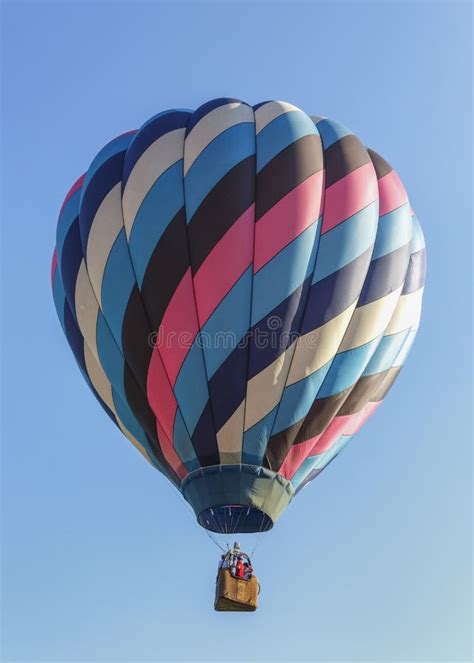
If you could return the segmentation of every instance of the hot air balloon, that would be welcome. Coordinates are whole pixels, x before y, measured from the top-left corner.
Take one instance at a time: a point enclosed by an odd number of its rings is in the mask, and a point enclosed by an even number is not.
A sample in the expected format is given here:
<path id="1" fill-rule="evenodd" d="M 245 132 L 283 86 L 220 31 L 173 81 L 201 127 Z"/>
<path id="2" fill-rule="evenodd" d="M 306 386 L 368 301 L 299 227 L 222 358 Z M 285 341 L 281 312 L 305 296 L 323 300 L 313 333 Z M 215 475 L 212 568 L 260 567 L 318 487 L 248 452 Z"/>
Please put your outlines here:
<path id="1" fill-rule="evenodd" d="M 52 269 L 52 286 L 58 317 L 83 377 L 103 409 L 143 456 L 173 483 L 193 509 L 200 525 L 213 532 L 257 532 L 269 530 L 298 492 L 317 476 L 340 452 L 381 403 L 400 372 L 418 329 L 425 272 L 424 237 L 399 176 L 381 156 L 364 146 L 353 132 L 328 118 L 312 117 L 290 103 L 270 101 L 251 106 L 236 99 L 220 98 L 206 103 L 196 110 L 168 110 L 153 116 L 139 130 L 120 135 L 105 146 L 70 190 L 60 211 Z"/>

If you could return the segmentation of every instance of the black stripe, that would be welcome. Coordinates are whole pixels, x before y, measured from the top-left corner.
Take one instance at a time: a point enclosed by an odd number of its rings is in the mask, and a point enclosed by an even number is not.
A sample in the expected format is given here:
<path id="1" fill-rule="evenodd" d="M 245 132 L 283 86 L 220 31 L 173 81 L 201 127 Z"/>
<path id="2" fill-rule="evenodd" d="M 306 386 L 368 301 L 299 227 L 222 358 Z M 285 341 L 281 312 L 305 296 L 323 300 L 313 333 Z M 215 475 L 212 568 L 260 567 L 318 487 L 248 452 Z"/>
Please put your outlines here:
<path id="1" fill-rule="evenodd" d="M 187 233 L 184 206 L 172 220 L 159 240 L 148 263 L 141 288 L 141 293 L 152 330 L 158 330 L 167 307 L 171 299 L 188 268 L 190 263 L 187 242 Z"/>
<path id="2" fill-rule="evenodd" d="M 343 404 L 338 414 L 340 416 L 352 415 L 360 412 L 371 399 L 371 398 L 382 382 L 388 371 L 388 370 L 372 375 L 362 376 L 354 386 L 346 400 Z"/>
<path id="3" fill-rule="evenodd" d="M 419 251 L 411 254 L 408 268 L 402 294 L 407 294 L 415 291 L 423 287 L 425 281 L 426 271 L 426 251 L 424 248 Z"/>
<path id="4" fill-rule="evenodd" d="M 219 431 L 240 405 L 245 398 L 247 385 L 247 376 L 248 348 L 244 343 L 240 343 L 230 354 L 211 378 L 208 385 L 216 432 Z"/>
<path id="5" fill-rule="evenodd" d="M 215 435 L 214 423 L 211 409 L 210 402 L 208 401 L 199 419 L 191 439 L 194 450 L 201 466 L 220 465 L 220 460 L 217 442 Z"/>
<path id="6" fill-rule="evenodd" d="M 145 432 L 154 456 L 165 474 L 171 481 L 177 485 L 179 484 L 179 480 L 174 471 L 165 459 L 158 440 L 156 428 L 156 419 L 154 414 L 150 407 L 146 396 L 138 384 L 127 364 L 124 364 L 124 385 L 127 404 Z"/>
<path id="7" fill-rule="evenodd" d="M 373 247 L 371 247 L 351 262 L 333 274 L 312 285 L 310 291 L 301 333 L 303 335 L 321 326 L 341 313 L 359 297 L 367 272 L 370 263 Z"/>
<path id="8" fill-rule="evenodd" d="M 388 370 L 386 375 L 384 379 L 372 396 L 370 400 L 372 402 L 377 402 L 383 400 L 388 392 L 392 387 L 400 372 L 402 367 L 401 366 L 397 367 L 393 367 Z"/>
<path id="9" fill-rule="evenodd" d="M 362 306 L 379 299 L 395 291 L 403 285 L 406 276 L 410 255 L 410 245 L 409 243 L 392 252 L 371 261 L 367 276 L 358 301 L 358 307 Z"/>
<path id="10" fill-rule="evenodd" d="M 136 379 L 142 391 L 147 394 L 147 376 L 153 349 L 151 331 L 143 306 L 141 296 L 136 283 L 135 283 L 132 290 L 123 319 L 121 338 L 125 362 L 127 363 Z"/>
<path id="11" fill-rule="evenodd" d="M 393 170 L 392 166 L 382 157 L 378 153 L 371 149 L 367 147 L 367 151 L 373 164 L 377 177 L 377 179 L 380 179 L 389 173 Z"/>
<path id="12" fill-rule="evenodd" d="M 306 441 L 324 432 L 339 410 L 342 404 L 350 392 L 350 388 L 336 395 L 320 399 L 315 399 L 310 409 L 305 417 L 288 428 L 276 434 L 271 436 L 266 449 L 265 460 L 266 466 L 275 471 L 279 470 L 290 450 L 293 444 L 298 444 Z"/>
<path id="13" fill-rule="evenodd" d="M 76 217 L 68 231 L 64 241 L 61 255 L 58 260 L 58 269 L 60 269 L 60 274 L 68 304 L 73 315 L 76 316 L 75 299 L 75 294 L 77 278 L 80 266 L 83 258 L 83 254 L 80 234 L 78 217 Z"/>
<path id="14" fill-rule="evenodd" d="M 147 149 L 162 136 L 172 131 L 186 127 L 188 121 L 191 116 L 191 112 L 180 110 L 171 110 L 164 114 L 159 116 L 143 125 L 135 135 L 127 151 L 123 167 L 122 180 L 122 191 L 123 191 L 131 172 L 140 158 Z"/>
<path id="15" fill-rule="evenodd" d="M 280 355 L 286 351 L 291 344 L 299 335 L 311 283 L 311 277 L 309 277 L 281 303 L 250 329 L 250 356 L 248 374 L 248 379 L 252 378 L 274 362 Z M 278 328 L 274 328 L 274 322 L 278 324 Z"/>
<path id="16" fill-rule="evenodd" d="M 327 188 L 361 166 L 371 161 L 367 151 L 358 138 L 355 135 L 351 134 L 343 137 L 330 145 L 324 152 L 325 178 L 325 183 Z"/>
<path id="17" fill-rule="evenodd" d="M 188 226 L 188 236 L 191 255 L 191 264 L 194 275 L 210 252 L 244 211 L 248 209 L 255 201 L 255 155 L 251 155 L 240 162 L 225 175 L 211 190 L 193 215 Z"/>
<path id="18" fill-rule="evenodd" d="M 303 137 L 290 144 L 273 158 L 257 175 L 257 187 L 256 220 L 260 218 L 282 198 L 309 177 L 323 168 L 323 155 L 320 135 L 312 134 Z"/>
<path id="19" fill-rule="evenodd" d="M 99 208 L 107 194 L 111 191 L 116 184 L 121 181 L 125 151 L 121 151 L 115 154 L 101 165 L 85 188 L 83 185 L 79 216 L 79 220 L 81 238 L 84 254 L 86 254 L 87 244 L 89 234 L 93 220 Z"/>

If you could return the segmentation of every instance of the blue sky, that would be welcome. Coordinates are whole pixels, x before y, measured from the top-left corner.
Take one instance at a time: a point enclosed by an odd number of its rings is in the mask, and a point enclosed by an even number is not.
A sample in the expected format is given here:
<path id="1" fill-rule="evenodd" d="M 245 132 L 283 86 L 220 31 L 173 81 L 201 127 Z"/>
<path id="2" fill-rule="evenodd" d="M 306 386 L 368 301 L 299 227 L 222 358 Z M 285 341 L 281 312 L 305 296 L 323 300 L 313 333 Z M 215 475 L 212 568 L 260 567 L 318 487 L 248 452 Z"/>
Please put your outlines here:
<path id="1" fill-rule="evenodd" d="M 286 3 L 8 2 L 3 5 L 3 339 L 3 661 L 291 661 L 470 661 L 471 487 L 471 207 L 471 3 L 406 2 L 394 3 Z M 256 614 L 216 614 L 212 607 L 217 551 L 172 487 L 117 432 L 89 394 L 59 328 L 50 292 L 49 273 L 57 213 L 66 191 L 104 143 L 166 107 L 195 107 L 218 95 L 237 97 L 253 103 L 269 99 L 289 100 L 311 114 L 328 116 L 344 123 L 391 162 L 403 178 L 427 237 L 428 273 L 421 330 L 402 374 L 383 406 L 338 459 L 288 509 L 274 530 L 260 539 L 254 561 L 262 585 L 261 606 Z"/>

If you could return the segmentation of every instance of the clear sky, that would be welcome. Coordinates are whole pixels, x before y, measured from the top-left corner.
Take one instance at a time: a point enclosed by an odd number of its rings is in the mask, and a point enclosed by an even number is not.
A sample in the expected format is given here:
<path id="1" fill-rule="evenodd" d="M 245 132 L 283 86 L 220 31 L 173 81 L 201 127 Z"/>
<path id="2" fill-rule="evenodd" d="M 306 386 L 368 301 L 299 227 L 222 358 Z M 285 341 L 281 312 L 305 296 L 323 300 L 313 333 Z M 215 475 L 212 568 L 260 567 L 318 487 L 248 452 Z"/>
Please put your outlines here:
<path id="1" fill-rule="evenodd" d="M 4 3 L 3 40 L 3 372 L 3 661 L 217 661 L 470 661 L 471 319 L 471 3 L 299 3 L 63 2 Z M 329 116 L 345 124 L 392 163 L 402 176 L 426 234 L 428 272 L 421 329 L 406 366 L 386 402 L 339 458 L 292 503 L 273 531 L 262 536 L 253 560 L 262 584 L 261 606 L 255 614 L 218 614 L 211 609 L 218 552 L 175 491 L 116 430 L 92 398 L 77 369 L 57 321 L 50 290 L 50 261 L 59 206 L 69 187 L 105 142 L 168 107 L 192 108 L 219 95 L 237 97 L 253 104 L 270 98 L 291 101 L 309 114 Z"/>

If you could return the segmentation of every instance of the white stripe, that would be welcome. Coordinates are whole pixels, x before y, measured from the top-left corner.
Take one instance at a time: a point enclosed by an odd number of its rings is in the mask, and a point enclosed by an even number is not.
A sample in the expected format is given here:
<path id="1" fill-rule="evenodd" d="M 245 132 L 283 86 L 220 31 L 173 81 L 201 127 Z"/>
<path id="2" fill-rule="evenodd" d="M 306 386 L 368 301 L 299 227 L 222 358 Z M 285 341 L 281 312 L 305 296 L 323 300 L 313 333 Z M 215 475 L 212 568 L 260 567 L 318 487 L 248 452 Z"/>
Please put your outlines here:
<path id="1" fill-rule="evenodd" d="M 390 322 L 395 309 L 399 300 L 401 287 L 382 298 L 369 303 L 356 309 L 339 348 L 338 353 L 350 350 L 363 345 L 382 335 Z"/>
<path id="2" fill-rule="evenodd" d="M 250 428 L 263 418 L 279 403 L 285 384 L 289 368 L 296 344 L 296 340 L 290 347 L 271 364 L 251 379 L 247 384 L 245 419 L 245 431 Z"/>
<path id="3" fill-rule="evenodd" d="M 161 175 L 183 157 L 185 128 L 181 128 L 166 133 L 148 147 L 138 160 L 130 174 L 125 187 L 122 198 L 123 217 L 127 235 L 129 239 L 137 213 L 147 194 Z"/>
<path id="4" fill-rule="evenodd" d="M 86 257 L 88 274 L 93 288 L 99 303 L 101 306 L 101 294 L 102 282 L 106 264 L 112 247 L 116 240 L 118 235 L 123 228 L 123 222 L 121 206 L 121 185 L 119 181 L 109 192 L 102 201 L 93 220 L 88 237 Z"/>
<path id="5" fill-rule="evenodd" d="M 419 290 L 400 297 L 397 307 L 387 328 L 385 333 L 388 335 L 395 334 L 407 329 L 417 326 L 420 317 L 423 291 L 421 287 Z"/>
<path id="6" fill-rule="evenodd" d="M 355 302 L 336 317 L 330 320 L 320 327 L 306 334 L 298 339 L 297 347 L 288 378 L 287 385 L 293 384 L 307 377 L 324 366 L 329 361 L 334 357 L 343 338 L 350 321 L 351 317 L 356 306 Z"/>
<path id="7" fill-rule="evenodd" d="M 80 330 L 89 348 L 94 355 L 97 361 L 99 361 L 97 347 L 96 331 L 99 306 L 88 275 L 84 260 L 81 261 L 76 281 L 75 290 L 75 305 L 78 324 Z"/>
<path id="8" fill-rule="evenodd" d="M 274 101 L 263 105 L 256 110 L 255 113 L 256 133 L 258 134 L 261 130 L 276 118 L 286 113 L 294 111 L 304 112 L 297 107 L 289 103 L 281 101 Z"/>
<path id="9" fill-rule="evenodd" d="M 254 116 L 253 109 L 247 105 L 239 102 L 233 102 L 219 107 L 211 111 L 202 118 L 193 128 L 186 138 L 185 143 L 184 166 L 184 174 L 186 174 L 194 162 L 205 148 L 220 134 L 233 126 L 247 122 L 254 122 Z"/>

